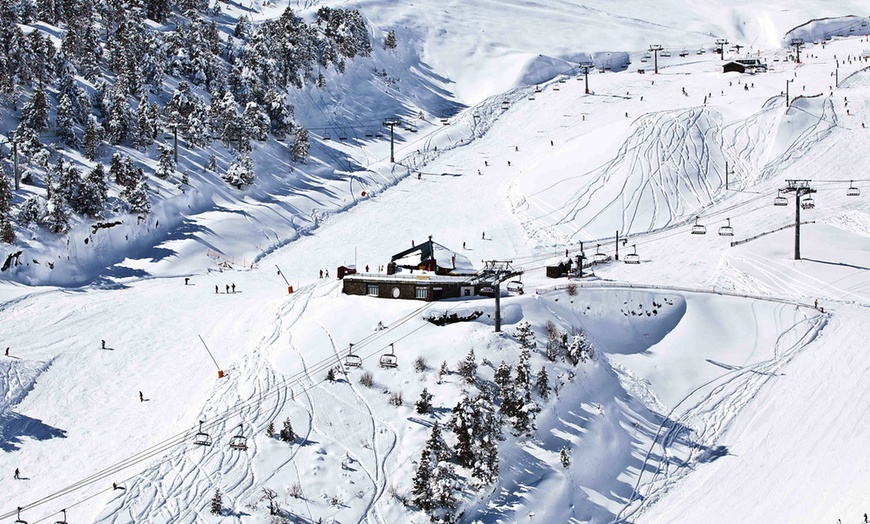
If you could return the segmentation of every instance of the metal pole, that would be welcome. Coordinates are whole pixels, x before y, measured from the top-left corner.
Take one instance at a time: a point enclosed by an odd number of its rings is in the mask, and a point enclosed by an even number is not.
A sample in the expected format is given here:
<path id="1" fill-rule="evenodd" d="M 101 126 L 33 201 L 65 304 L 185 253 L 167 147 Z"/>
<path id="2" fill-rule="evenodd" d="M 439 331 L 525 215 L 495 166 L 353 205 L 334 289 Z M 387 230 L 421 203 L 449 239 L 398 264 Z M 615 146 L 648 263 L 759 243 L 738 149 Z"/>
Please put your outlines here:
<path id="1" fill-rule="evenodd" d="M 795 214 L 795 235 L 794 258 L 796 260 L 801 260 L 800 253 L 800 201 L 802 195 L 800 189 L 797 189 L 795 193 L 796 194 L 795 205 L 796 203 Z"/>
<path id="2" fill-rule="evenodd" d="M 501 332 L 500 304 L 500 282 L 497 276 L 493 287 L 495 294 L 495 332 Z"/>
<path id="3" fill-rule="evenodd" d="M 174 142 L 174 161 L 177 165 L 178 159 L 178 145 L 177 137 L 178 139 L 177 129 L 178 127 L 176 123 L 174 126 L 173 124 Z"/>
<path id="4" fill-rule="evenodd" d="M 658 49 L 655 49 L 654 52 L 654 74 L 658 74 L 658 67 L 657 63 Z"/>
<path id="5" fill-rule="evenodd" d="M 391 147 L 390 152 L 390 159 L 391 163 L 395 163 L 394 154 L 394 126 L 395 125 L 391 124 L 389 125 L 390 129 L 390 143 Z"/>
<path id="6" fill-rule="evenodd" d="M 785 103 L 786 107 L 789 107 L 789 91 L 788 93 L 789 87 L 789 80 L 786 80 L 785 91 Z"/>
<path id="7" fill-rule="evenodd" d="M 728 163 L 726 160 L 725 167 L 725 189 L 728 190 L 729 188 L 729 168 Z"/>
<path id="8" fill-rule="evenodd" d="M 615 260 L 619 260 L 619 255 L 618 251 L 619 245 L 619 232 L 617 229 L 616 233 L 616 237 L 615 243 L 616 247 L 615 254 Z"/>
<path id="9" fill-rule="evenodd" d="M 838 74 L 838 68 L 835 68 L 835 87 L 839 87 Z"/>
<path id="10" fill-rule="evenodd" d="M 585 94 L 589 94 L 590 92 L 588 78 L 589 68 L 585 66 L 584 70 L 585 84 Z"/>
<path id="11" fill-rule="evenodd" d="M 583 261 L 585 257 L 584 258 L 583 245 L 581 240 L 580 245 L 580 253 L 578 256 L 578 269 L 579 273 L 578 274 L 578 278 L 582 279 L 583 277 Z"/>
<path id="12" fill-rule="evenodd" d="M 209 355 L 212 359 L 219 371 L 221 371 L 220 367 L 213 356 L 208 347 L 202 338 L 201 335 L 198 335 L 202 343 Z"/>
<path id="13" fill-rule="evenodd" d="M 14 138 L 15 134 L 14 131 L 9 133 L 10 138 L 12 143 L 13 159 L 14 172 L 15 186 L 16 191 L 20 190 L 20 183 L 19 162 L 18 157 L 17 144 Z"/>
<path id="14" fill-rule="evenodd" d="M 278 269 L 278 274 L 284 279 L 286 284 L 289 286 L 290 286 L 289 282 L 286 278 L 286 277 L 276 263 L 275 267 Z"/>

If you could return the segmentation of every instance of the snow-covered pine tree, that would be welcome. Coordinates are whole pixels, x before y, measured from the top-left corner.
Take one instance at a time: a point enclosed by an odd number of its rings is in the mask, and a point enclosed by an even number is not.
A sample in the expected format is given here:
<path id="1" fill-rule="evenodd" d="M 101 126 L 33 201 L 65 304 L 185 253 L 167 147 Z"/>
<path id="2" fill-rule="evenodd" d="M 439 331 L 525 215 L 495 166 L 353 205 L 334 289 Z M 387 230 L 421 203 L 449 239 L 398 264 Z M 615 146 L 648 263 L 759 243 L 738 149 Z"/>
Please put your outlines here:
<path id="1" fill-rule="evenodd" d="M 252 162 L 247 154 L 242 154 L 234 159 L 226 172 L 222 177 L 224 181 L 240 190 L 252 184 L 255 179 Z"/>
<path id="2" fill-rule="evenodd" d="M 523 321 L 517 325 L 517 329 L 514 335 L 516 337 L 522 348 L 534 348 L 536 344 L 534 337 L 534 333 L 529 322 Z"/>
<path id="3" fill-rule="evenodd" d="M 424 388 L 421 393 L 420 397 L 416 403 L 416 410 L 418 414 L 424 414 L 428 413 L 431 408 L 431 400 L 433 396 L 432 394 L 428 392 L 427 388 Z"/>
<path id="4" fill-rule="evenodd" d="M 279 437 L 283 442 L 287 442 L 289 443 L 295 441 L 296 437 L 290 420 L 288 416 L 283 423 L 283 426 L 279 433 Z"/>
<path id="5" fill-rule="evenodd" d="M 546 370 L 543 365 L 536 377 L 534 388 L 538 393 L 541 398 L 546 399 L 549 397 L 550 389 L 549 382 L 549 378 Z"/>
<path id="6" fill-rule="evenodd" d="M 95 161 L 98 155 L 98 151 L 103 135 L 103 129 L 94 115 L 89 115 L 85 132 L 82 144 L 82 151 L 86 158 Z"/>
<path id="7" fill-rule="evenodd" d="M 570 452 L 567 445 L 561 448 L 560 453 L 560 462 L 563 468 L 568 468 L 571 463 Z"/>
<path id="8" fill-rule="evenodd" d="M 31 224 L 37 224 L 42 222 L 45 211 L 45 203 L 41 196 L 31 196 L 24 201 L 20 207 L 16 216 L 16 220 L 20 226 L 27 226 Z"/>
<path id="9" fill-rule="evenodd" d="M 568 347 L 566 353 L 566 358 L 575 366 L 581 362 L 585 362 L 592 357 L 592 349 L 583 330 L 581 328 L 572 338 L 571 344 Z"/>
<path id="10" fill-rule="evenodd" d="M 93 169 L 88 172 L 83 182 L 79 198 L 78 206 L 73 209 L 82 214 L 94 218 L 102 217 L 103 211 L 103 206 L 108 196 L 108 189 L 105 172 L 103 165 L 98 163 Z"/>
<path id="11" fill-rule="evenodd" d="M 147 95 L 143 95 L 139 100 L 134 119 L 134 124 L 131 131 L 131 146 L 138 148 L 143 149 L 152 144 L 157 136 L 159 129 L 159 113 L 156 104 L 149 104 Z"/>
<path id="12" fill-rule="evenodd" d="M 474 434 L 476 423 L 473 400 L 468 397 L 464 397 L 453 409 L 451 418 L 448 427 L 454 434 L 457 441 L 454 447 L 455 455 L 457 461 L 461 466 L 470 467 L 474 464 L 476 457 L 474 441 Z"/>
<path id="13" fill-rule="evenodd" d="M 413 501 L 416 506 L 427 513 L 433 509 L 434 505 L 434 501 L 432 481 L 431 475 L 434 468 L 432 463 L 431 454 L 428 449 L 424 449 L 420 458 L 416 472 L 412 481 L 412 489 Z"/>
<path id="14" fill-rule="evenodd" d="M 497 442 L 503 439 L 501 427 L 501 419 L 496 413 L 488 388 L 484 388 L 473 401 L 473 407 L 475 418 L 473 436 L 476 459 L 472 466 L 472 476 L 478 479 L 484 484 L 490 484 L 498 478 L 499 463 Z"/>
<path id="15" fill-rule="evenodd" d="M 62 195 L 59 191 L 54 191 L 51 196 L 48 202 L 46 212 L 43 218 L 45 227 L 53 233 L 58 234 L 66 232 L 69 228 L 69 214 L 66 208 L 66 204 Z"/>
<path id="16" fill-rule="evenodd" d="M 57 185 L 56 190 L 63 196 L 64 200 L 75 212 L 80 213 L 80 209 L 83 180 L 77 167 L 70 162 L 62 163 L 62 156 L 58 164 L 59 176 L 56 180 Z"/>
<path id="17" fill-rule="evenodd" d="M 216 488 L 213 496 L 211 500 L 210 509 L 211 513 L 215 515 L 221 515 L 223 510 L 222 503 L 222 494 L 219 488 Z"/>
<path id="18" fill-rule="evenodd" d="M 126 89 L 122 81 L 118 81 L 114 85 L 111 92 L 111 105 L 108 116 L 107 121 L 106 135 L 109 142 L 116 145 L 125 142 L 128 138 L 131 125 L 131 109 L 127 100 Z"/>
<path id="19" fill-rule="evenodd" d="M 498 389 L 498 395 L 500 399 L 500 410 L 502 415 L 507 418 L 511 418 L 515 416 L 518 408 L 517 396 L 511 376 L 511 366 L 502 361 L 495 372 L 494 381 Z"/>
<path id="20" fill-rule="evenodd" d="M 471 348 L 465 359 L 457 364 L 457 372 L 470 384 L 474 384 L 476 378 L 477 368 L 476 358 L 475 357 L 473 348 Z"/>
<path id="21" fill-rule="evenodd" d="M 275 432 L 275 427 L 274 422 L 270 420 L 265 431 L 266 436 L 269 438 L 274 438 Z"/>
<path id="22" fill-rule="evenodd" d="M 150 189 L 145 180 L 144 175 L 141 174 L 141 170 L 134 170 L 137 175 L 135 185 L 124 189 L 121 194 L 122 198 L 125 198 L 129 206 L 131 213 L 142 215 L 146 215 L 150 213 L 151 209 L 151 205 L 148 193 Z"/>
<path id="23" fill-rule="evenodd" d="M 397 46 L 396 36 L 394 30 L 389 30 L 384 40 L 383 46 L 384 50 L 391 49 L 395 49 Z"/>
<path id="24" fill-rule="evenodd" d="M 12 210 L 11 205 L 13 196 L 8 177 L 4 176 L 0 176 L 0 243 L 12 244 L 15 240 L 15 235 L 12 223 Z"/>
<path id="25" fill-rule="evenodd" d="M 268 116 L 260 107 L 257 103 L 252 101 L 247 103 L 242 116 L 242 126 L 243 136 L 248 140 L 263 141 L 267 139 L 270 126 L 270 121 Z"/>
<path id="26" fill-rule="evenodd" d="M 75 148 L 78 144 L 78 140 L 75 133 L 75 112 L 71 100 L 67 94 L 62 94 L 57 109 L 55 123 L 56 132 L 67 147 Z"/>
<path id="27" fill-rule="evenodd" d="M 43 87 L 40 85 L 35 88 L 29 102 L 23 106 L 21 120 L 31 129 L 38 132 L 48 129 L 49 109 L 49 104 Z"/>
<path id="28" fill-rule="evenodd" d="M 309 157 L 310 142 L 309 139 L 309 133 L 307 129 L 301 126 L 296 126 L 293 131 L 294 135 L 294 140 L 292 148 L 292 154 L 294 161 L 306 163 Z"/>
<path id="29" fill-rule="evenodd" d="M 175 164 L 173 158 L 173 150 L 171 146 L 164 144 L 159 144 L 158 147 L 159 154 L 158 155 L 158 164 L 154 174 L 157 178 L 166 179 L 175 172 Z"/>
<path id="30" fill-rule="evenodd" d="M 216 172 L 217 170 L 217 158 L 213 153 L 209 158 L 209 160 L 206 166 L 206 170 L 212 172 Z"/>
<path id="31" fill-rule="evenodd" d="M 461 488 L 453 465 L 447 462 L 439 462 L 435 466 L 431 475 L 432 497 L 434 507 L 430 510 L 429 514 L 431 522 L 438 522 L 446 524 L 456 522 L 457 518 L 455 514 L 455 510 L 459 500 Z"/>

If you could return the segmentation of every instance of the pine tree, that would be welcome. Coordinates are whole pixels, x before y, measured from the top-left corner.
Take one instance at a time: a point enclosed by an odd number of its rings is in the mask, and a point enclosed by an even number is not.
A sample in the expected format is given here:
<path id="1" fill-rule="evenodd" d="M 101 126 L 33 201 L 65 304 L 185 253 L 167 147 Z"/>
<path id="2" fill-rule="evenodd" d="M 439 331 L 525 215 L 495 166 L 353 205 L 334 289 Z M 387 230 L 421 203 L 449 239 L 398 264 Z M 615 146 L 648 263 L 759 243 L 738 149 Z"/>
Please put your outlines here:
<path id="1" fill-rule="evenodd" d="M 457 367 L 457 372 L 470 384 L 474 384 L 477 371 L 477 365 L 473 348 L 471 348 L 464 361 L 460 362 Z"/>
<path id="2" fill-rule="evenodd" d="M 592 348 L 588 341 L 584 332 L 581 330 L 573 336 L 571 344 L 567 347 L 566 355 L 567 359 L 575 366 L 581 362 L 585 362 L 592 357 Z"/>
<path id="3" fill-rule="evenodd" d="M 383 46 L 384 50 L 391 49 L 395 49 L 397 46 L 396 36 L 394 30 L 389 30 L 384 40 Z"/>
<path id="4" fill-rule="evenodd" d="M 131 213 L 142 215 L 146 215 L 150 213 L 151 209 L 151 205 L 148 193 L 150 189 L 143 176 L 141 176 L 136 184 L 130 188 L 125 188 L 121 196 L 124 197 L 129 205 Z"/>
<path id="5" fill-rule="evenodd" d="M 62 94 L 58 104 L 55 122 L 56 131 L 58 135 L 68 147 L 74 148 L 79 144 L 75 132 L 75 114 L 71 100 L 67 94 Z"/>
<path id="6" fill-rule="evenodd" d="M 433 467 L 430 454 L 427 449 L 424 449 L 416 472 L 412 482 L 412 487 L 413 501 L 417 507 L 424 511 L 428 512 L 433 509 L 434 505 L 431 474 Z"/>
<path id="7" fill-rule="evenodd" d="M 428 413 L 431 408 L 431 400 L 433 395 L 428 392 L 427 388 L 424 388 L 421 394 L 419 399 L 416 403 L 416 410 L 418 414 L 424 414 Z"/>
<path id="8" fill-rule="evenodd" d="M 457 521 L 454 511 L 459 501 L 459 496 L 460 486 L 453 465 L 446 462 L 439 462 L 435 467 L 431 475 L 432 497 L 434 508 L 429 512 L 431 522 L 453 523 Z"/>
<path id="9" fill-rule="evenodd" d="M 159 114 L 156 104 L 149 104 L 147 95 L 143 95 L 140 99 L 135 114 L 135 124 L 131 139 L 132 146 L 139 148 L 145 148 L 153 143 L 159 131 Z"/>
<path id="10" fill-rule="evenodd" d="M 546 399 L 549 397 L 550 389 L 549 382 L 549 378 L 546 369 L 542 365 L 541 369 L 537 375 L 534 388 L 538 393 L 541 398 Z"/>
<path id="11" fill-rule="evenodd" d="M 211 501 L 211 513 L 215 515 L 221 515 L 223 510 L 222 505 L 222 495 L 220 489 L 216 487 L 215 493 Z"/>
<path id="12" fill-rule="evenodd" d="M 534 338 L 534 333 L 528 321 L 522 321 L 517 326 L 517 330 L 514 335 L 516 337 L 522 348 L 534 348 L 536 345 Z"/>
<path id="13" fill-rule="evenodd" d="M 97 119 L 94 115 L 89 115 L 82 146 L 82 150 L 87 159 L 93 160 L 97 159 L 99 146 L 102 140 L 103 130 Z"/>
<path id="14" fill-rule="evenodd" d="M 31 224 L 42 222 L 45 214 L 45 204 L 42 198 L 37 196 L 31 196 L 24 201 L 20 208 L 16 217 L 17 222 L 22 226 L 27 226 Z"/>
<path id="15" fill-rule="evenodd" d="M 22 109 L 22 116 L 21 120 L 26 123 L 27 127 L 37 132 L 46 130 L 48 127 L 49 109 L 48 100 L 41 85 L 35 89 L 31 98 L 28 102 Z"/>
<path id="16" fill-rule="evenodd" d="M 93 169 L 88 172 L 82 185 L 79 208 L 77 211 L 87 216 L 95 218 L 101 217 L 103 212 L 103 206 L 108 197 L 108 188 L 104 166 L 98 163 Z"/>
<path id="17" fill-rule="evenodd" d="M 282 441 L 290 443 L 296 440 L 296 436 L 293 430 L 291 422 L 289 418 L 286 418 L 283 424 L 283 427 L 280 432 L 279 436 Z"/>
<path id="18" fill-rule="evenodd" d="M 56 190 L 62 195 L 64 200 L 74 211 L 79 212 L 80 203 L 80 199 L 82 192 L 82 179 L 79 171 L 77 167 L 70 163 L 62 163 L 59 161 L 59 169 L 60 175 L 56 180 L 57 185 Z"/>
<path id="19" fill-rule="evenodd" d="M 235 158 L 227 171 L 222 177 L 224 181 L 240 190 L 247 186 L 251 185 L 255 179 L 252 162 L 246 153 Z"/>
<path id="20" fill-rule="evenodd" d="M 43 219 L 46 227 L 53 233 L 58 234 L 66 232 L 69 228 L 69 214 L 66 208 L 66 204 L 62 195 L 58 190 L 52 193 L 48 203 L 46 213 Z"/>
<path id="21" fill-rule="evenodd" d="M 302 163 L 306 163 L 309 157 L 310 144 L 309 137 L 309 133 L 307 129 L 301 126 L 296 126 L 294 130 L 294 142 L 292 148 L 292 155 L 294 160 Z"/>
<path id="22" fill-rule="evenodd" d="M 206 170 L 212 172 L 216 172 L 217 170 L 217 159 L 216 157 L 213 153 L 209 158 L 209 160 L 206 166 Z"/>
<path id="23" fill-rule="evenodd" d="M 159 144 L 158 148 L 159 152 L 158 161 L 158 165 L 154 173 L 158 178 L 165 179 L 175 172 L 175 164 L 173 158 L 173 151 L 170 146 L 163 144 Z"/>
<path id="24" fill-rule="evenodd" d="M 6 176 L 0 176 L 0 242 L 10 244 L 15 241 L 15 235 L 12 223 L 11 205 L 13 196 L 9 181 Z"/>
<path id="25" fill-rule="evenodd" d="M 570 454 L 569 449 L 566 445 L 561 448 L 560 453 L 560 462 L 564 468 L 568 468 L 570 466 L 571 462 Z"/>
<path id="26" fill-rule="evenodd" d="M 121 144 L 127 140 L 130 133 L 131 109 L 127 100 L 126 91 L 123 82 L 117 82 L 113 88 L 111 97 L 112 103 L 109 111 L 107 127 L 107 138 L 113 144 Z"/>

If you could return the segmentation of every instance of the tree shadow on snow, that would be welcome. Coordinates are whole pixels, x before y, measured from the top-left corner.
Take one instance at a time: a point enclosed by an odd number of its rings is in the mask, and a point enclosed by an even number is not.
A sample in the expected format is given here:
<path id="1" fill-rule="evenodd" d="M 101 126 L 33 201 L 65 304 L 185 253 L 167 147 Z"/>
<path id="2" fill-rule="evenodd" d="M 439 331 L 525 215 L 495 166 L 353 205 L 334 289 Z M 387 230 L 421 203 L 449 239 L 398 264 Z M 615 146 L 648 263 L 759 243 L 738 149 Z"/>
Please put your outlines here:
<path id="1" fill-rule="evenodd" d="M 6 413 L 0 417 L 0 450 L 7 452 L 11 452 L 20 449 L 23 438 L 29 438 L 40 441 L 56 438 L 66 438 L 66 431 L 61 429 L 50 426 L 37 419 L 14 413 Z"/>

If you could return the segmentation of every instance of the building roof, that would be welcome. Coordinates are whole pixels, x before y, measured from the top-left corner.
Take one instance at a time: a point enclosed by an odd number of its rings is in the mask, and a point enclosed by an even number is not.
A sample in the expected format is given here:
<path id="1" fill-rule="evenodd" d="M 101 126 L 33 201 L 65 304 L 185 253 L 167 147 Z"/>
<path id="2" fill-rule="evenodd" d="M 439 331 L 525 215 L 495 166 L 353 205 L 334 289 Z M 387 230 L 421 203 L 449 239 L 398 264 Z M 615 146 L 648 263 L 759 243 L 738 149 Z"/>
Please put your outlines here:
<path id="1" fill-rule="evenodd" d="M 467 257 L 433 241 L 430 236 L 428 241 L 401 252 L 392 256 L 391 261 L 400 267 L 415 268 L 434 260 L 437 267 L 447 271 L 453 275 L 472 275 L 478 272 Z"/>

